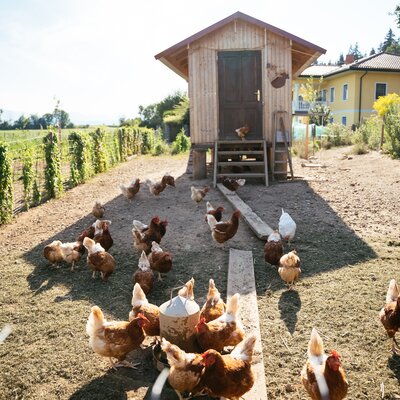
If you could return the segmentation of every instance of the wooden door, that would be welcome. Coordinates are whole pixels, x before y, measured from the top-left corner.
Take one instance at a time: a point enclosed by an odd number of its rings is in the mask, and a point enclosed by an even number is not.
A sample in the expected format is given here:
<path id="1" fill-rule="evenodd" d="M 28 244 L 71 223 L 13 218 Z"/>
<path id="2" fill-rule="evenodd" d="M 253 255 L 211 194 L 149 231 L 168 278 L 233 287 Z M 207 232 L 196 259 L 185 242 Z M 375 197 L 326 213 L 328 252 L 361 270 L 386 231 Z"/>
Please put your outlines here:
<path id="1" fill-rule="evenodd" d="M 247 124 L 250 129 L 249 133 L 246 135 L 246 139 L 263 139 L 262 122 L 262 100 L 261 51 L 225 51 L 218 53 L 218 83 L 219 105 L 219 134 L 218 136 L 220 140 L 241 140 L 235 130 Z"/>

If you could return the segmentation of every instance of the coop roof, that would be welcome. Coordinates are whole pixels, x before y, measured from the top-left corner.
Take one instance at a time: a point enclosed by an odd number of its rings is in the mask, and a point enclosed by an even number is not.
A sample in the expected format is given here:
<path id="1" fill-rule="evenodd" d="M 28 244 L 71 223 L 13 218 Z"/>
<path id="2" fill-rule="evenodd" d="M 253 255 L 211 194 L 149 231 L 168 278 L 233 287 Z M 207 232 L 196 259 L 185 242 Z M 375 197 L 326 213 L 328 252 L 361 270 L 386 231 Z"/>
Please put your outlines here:
<path id="1" fill-rule="evenodd" d="M 316 45 L 285 31 L 262 21 L 247 15 L 238 11 L 224 19 L 204 29 L 176 44 L 160 53 L 154 57 L 162 62 L 175 72 L 186 80 L 188 80 L 188 50 L 191 43 L 202 38 L 207 35 L 216 31 L 224 26 L 237 20 L 242 20 L 267 30 L 291 40 L 292 66 L 292 72 L 293 76 L 297 75 L 320 56 L 326 52 L 326 50 Z"/>

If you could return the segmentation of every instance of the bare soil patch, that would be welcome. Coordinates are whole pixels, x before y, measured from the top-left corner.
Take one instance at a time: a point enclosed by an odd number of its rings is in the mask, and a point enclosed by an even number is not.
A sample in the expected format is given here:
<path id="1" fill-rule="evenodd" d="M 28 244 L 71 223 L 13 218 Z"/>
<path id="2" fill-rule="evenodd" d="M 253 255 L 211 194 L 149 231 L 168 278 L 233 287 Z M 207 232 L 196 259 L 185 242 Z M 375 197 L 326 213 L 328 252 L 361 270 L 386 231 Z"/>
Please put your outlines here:
<path id="1" fill-rule="evenodd" d="M 350 383 L 348 399 L 379 399 L 383 382 L 386 400 L 399 397 L 400 359 L 387 352 L 389 342 L 377 316 L 383 304 L 389 280 L 399 277 L 400 216 L 397 210 L 400 192 L 400 163 L 375 152 L 350 158 L 344 157 L 347 147 L 318 153 L 316 162 L 324 164 L 325 168 L 302 168 L 299 160 L 295 160 L 295 174 L 303 178 L 288 183 L 274 183 L 269 187 L 249 182 L 237 192 L 270 226 L 276 229 L 282 206 L 298 223 L 297 235 L 291 246 L 297 250 L 302 262 L 302 275 L 293 292 L 286 290 L 275 269 L 263 261 L 263 244 L 243 222 L 236 236 L 223 246 L 213 242 L 207 225 L 204 221 L 205 203 L 195 204 L 190 198 L 190 185 L 211 185 L 211 178 L 194 182 L 186 173 L 187 156 L 161 157 L 141 156 L 119 166 L 66 193 L 62 199 L 54 200 L 21 214 L 10 224 L 0 228 L 1 261 L 2 279 L 0 283 L 0 328 L 7 322 L 13 325 L 13 333 L 0 348 L 0 398 L 27 399 L 141 399 L 146 397 L 158 373 L 152 365 L 151 349 L 134 351 L 130 357 L 143 363 L 138 370 L 121 369 L 116 372 L 109 369 L 108 361 L 95 354 L 88 346 L 85 325 L 92 305 L 99 305 L 109 319 L 128 319 L 132 288 L 131 275 L 136 268 L 139 255 L 131 246 L 132 219 L 147 221 L 154 215 L 169 219 L 169 226 L 161 246 L 174 254 L 174 268 L 147 296 L 152 303 L 161 304 L 169 298 L 171 288 L 194 277 L 196 301 L 200 304 L 205 300 L 209 278 L 213 278 L 225 297 L 229 247 L 253 251 L 261 322 L 268 394 L 270 399 L 306 399 L 299 379 L 312 326 L 321 332 L 327 349 L 334 348 L 339 351 Z M 90 212 L 96 198 L 106 204 L 106 218 L 112 221 L 110 230 L 115 242 L 110 250 L 117 262 L 116 270 L 107 283 L 92 279 L 85 258 L 81 260 L 75 273 L 71 273 L 68 266 L 53 270 L 42 256 L 43 247 L 53 240 L 71 241 L 95 219 Z M 153 197 L 144 186 L 135 199 L 130 202 L 120 194 L 118 185 L 139 178 L 158 178 L 168 171 L 176 178 L 176 189 L 168 187 L 159 197 Z M 212 189 L 207 198 L 214 205 L 225 205 L 227 219 L 233 210 L 219 191 Z M 163 399 L 176 399 L 175 394 L 167 387 L 163 392 Z"/>

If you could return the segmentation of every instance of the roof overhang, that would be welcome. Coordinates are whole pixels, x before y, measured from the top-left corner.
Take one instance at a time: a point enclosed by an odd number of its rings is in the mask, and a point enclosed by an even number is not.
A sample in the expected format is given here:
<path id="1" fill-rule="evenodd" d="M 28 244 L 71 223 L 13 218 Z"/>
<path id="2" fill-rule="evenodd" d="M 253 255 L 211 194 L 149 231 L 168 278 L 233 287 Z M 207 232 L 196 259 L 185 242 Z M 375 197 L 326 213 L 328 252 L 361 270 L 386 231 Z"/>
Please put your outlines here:
<path id="1" fill-rule="evenodd" d="M 236 12 L 230 16 L 220 21 L 176 44 L 156 55 L 154 57 L 162 62 L 176 73 L 187 81 L 189 73 L 188 68 L 188 52 L 192 43 L 228 24 L 238 20 L 242 20 L 249 23 L 289 39 L 291 44 L 292 64 L 292 78 L 296 77 L 322 54 L 325 54 L 326 50 L 318 46 L 296 36 L 278 28 L 257 19 L 249 16 L 240 12 Z"/>

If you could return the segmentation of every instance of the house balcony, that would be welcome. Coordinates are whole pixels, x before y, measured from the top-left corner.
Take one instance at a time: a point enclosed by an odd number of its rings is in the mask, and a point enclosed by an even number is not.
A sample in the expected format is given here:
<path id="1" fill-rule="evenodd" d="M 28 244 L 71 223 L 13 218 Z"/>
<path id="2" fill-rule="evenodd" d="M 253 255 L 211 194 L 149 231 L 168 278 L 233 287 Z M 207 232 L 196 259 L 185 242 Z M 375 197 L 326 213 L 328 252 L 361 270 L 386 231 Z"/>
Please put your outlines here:
<path id="1" fill-rule="evenodd" d="M 292 101 L 292 112 L 293 114 L 302 115 L 308 114 L 309 110 L 316 106 L 317 105 L 321 105 L 326 106 L 328 102 L 324 101 L 317 101 L 312 103 L 302 100 L 298 100 L 296 101 Z"/>

